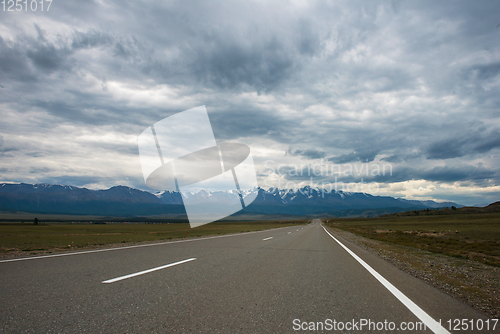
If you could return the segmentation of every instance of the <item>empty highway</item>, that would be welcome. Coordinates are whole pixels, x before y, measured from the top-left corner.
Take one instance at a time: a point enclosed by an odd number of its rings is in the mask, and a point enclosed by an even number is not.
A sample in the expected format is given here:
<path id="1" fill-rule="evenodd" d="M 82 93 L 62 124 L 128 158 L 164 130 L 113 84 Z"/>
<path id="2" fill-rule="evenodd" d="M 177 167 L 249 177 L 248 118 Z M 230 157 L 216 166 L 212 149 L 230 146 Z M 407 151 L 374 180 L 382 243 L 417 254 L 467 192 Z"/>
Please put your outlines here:
<path id="1" fill-rule="evenodd" d="M 401 271 L 372 254 L 326 231 L 318 219 L 309 225 L 219 237 L 196 239 L 114 250 L 13 261 L 0 261 L 0 333 L 168 333 L 308 333 L 323 326 L 323 332 L 342 333 L 428 333 L 437 332 L 478 333 L 499 332 L 483 330 L 450 330 L 447 322 L 457 319 L 483 320 L 486 328 L 486 317 L 425 283 Z M 431 330 L 404 330 L 401 326 L 412 328 L 419 322 L 430 324 L 440 320 L 442 325 Z M 372 322 L 372 328 L 359 326 Z M 396 327 L 390 330 L 391 323 Z"/>

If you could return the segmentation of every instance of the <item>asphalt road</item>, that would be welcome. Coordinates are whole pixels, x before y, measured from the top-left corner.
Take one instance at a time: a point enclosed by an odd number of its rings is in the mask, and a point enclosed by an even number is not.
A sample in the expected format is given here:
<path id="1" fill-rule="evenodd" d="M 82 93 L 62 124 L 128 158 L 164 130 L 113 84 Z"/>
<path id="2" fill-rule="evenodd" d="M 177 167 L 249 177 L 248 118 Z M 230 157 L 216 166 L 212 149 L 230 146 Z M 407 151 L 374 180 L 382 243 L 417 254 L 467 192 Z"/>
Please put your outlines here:
<path id="1" fill-rule="evenodd" d="M 0 333 L 151 333 L 195 332 L 212 333 L 281 333 L 314 332 L 309 330 L 330 324 L 355 329 L 331 332 L 353 333 L 392 332 L 385 329 L 393 322 L 396 327 L 393 333 L 402 333 L 401 324 L 420 322 L 423 313 L 434 321 L 441 319 L 444 329 L 448 329 L 448 320 L 456 326 L 456 319 L 472 320 L 476 325 L 481 318 L 485 329 L 487 317 L 394 267 L 377 257 L 334 235 L 337 239 L 364 262 L 364 266 L 325 231 L 317 220 L 306 226 L 284 228 L 268 231 L 126 249 L 0 263 Z M 460 330 L 451 333 L 492 332 L 484 330 L 480 331 Z M 388 324 L 381 330 L 372 329 L 383 322 Z M 406 332 L 431 333 L 427 330 Z M 372 328 L 367 328 L 367 321 L 372 321 Z M 359 327 L 363 318 L 366 327 Z M 385 286 L 380 280 L 387 279 Z"/>

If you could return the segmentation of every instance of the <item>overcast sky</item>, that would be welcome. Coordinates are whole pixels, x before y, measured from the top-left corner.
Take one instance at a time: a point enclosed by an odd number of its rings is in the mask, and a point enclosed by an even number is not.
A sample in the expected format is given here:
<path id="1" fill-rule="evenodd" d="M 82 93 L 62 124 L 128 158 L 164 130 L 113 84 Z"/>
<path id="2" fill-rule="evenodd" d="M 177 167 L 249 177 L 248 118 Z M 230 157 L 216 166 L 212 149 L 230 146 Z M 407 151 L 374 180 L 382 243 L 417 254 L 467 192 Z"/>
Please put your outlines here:
<path id="1" fill-rule="evenodd" d="M 312 180 L 317 184 L 337 184 L 337 189 L 348 186 L 376 194 L 415 199 L 451 200 L 464 204 L 488 203 L 500 199 L 500 1 L 219 1 L 82 1 L 54 0 L 49 11 L 0 12 L 0 182 L 56 183 L 99 189 L 121 184 L 147 190 L 142 177 L 136 138 L 148 126 L 170 115 L 201 105 L 206 105 L 217 141 L 241 142 L 250 145 L 256 164 L 261 187 L 303 185 Z M 307 165 L 351 169 L 354 173 L 306 173 Z M 385 165 L 385 173 L 375 171 Z"/>

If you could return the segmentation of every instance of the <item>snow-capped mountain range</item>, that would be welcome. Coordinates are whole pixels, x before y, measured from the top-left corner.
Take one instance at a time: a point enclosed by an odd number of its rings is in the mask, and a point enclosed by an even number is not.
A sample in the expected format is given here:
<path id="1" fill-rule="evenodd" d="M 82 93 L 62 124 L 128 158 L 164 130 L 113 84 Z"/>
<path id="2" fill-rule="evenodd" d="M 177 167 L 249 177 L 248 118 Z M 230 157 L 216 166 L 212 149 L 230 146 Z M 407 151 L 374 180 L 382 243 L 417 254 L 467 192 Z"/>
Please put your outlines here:
<path id="1" fill-rule="evenodd" d="M 118 186 L 103 190 L 93 190 L 71 186 L 43 184 L 17 184 L 5 183 L 0 185 L 0 211 L 63 214 L 119 216 L 146 216 L 168 214 L 184 214 L 184 209 L 181 195 L 177 192 L 167 191 L 153 193 L 124 186 Z M 385 196 L 374 196 L 369 194 L 344 192 L 334 190 L 330 191 L 306 186 L 298 190 L 273 188 L 267 189 L 258 188 L 242 192 L 243 197 L 256 196 L 255 201 L 238 214 L 318 215 L 325 214 L 337 216 L 352 215 L 358 212 L 360 216 L 369 209 L 372 215 L 417 209 L 462 206 L 452 202 L 439 203 L 432 201 L 420 201 L 401 199 Z M 235 197 L 239 197 L 239 193 L 235 191 L 220 191 L 210 192 L 203 190 L 196 193 L 183 194 L 193 202 L 223 204 Z"/>

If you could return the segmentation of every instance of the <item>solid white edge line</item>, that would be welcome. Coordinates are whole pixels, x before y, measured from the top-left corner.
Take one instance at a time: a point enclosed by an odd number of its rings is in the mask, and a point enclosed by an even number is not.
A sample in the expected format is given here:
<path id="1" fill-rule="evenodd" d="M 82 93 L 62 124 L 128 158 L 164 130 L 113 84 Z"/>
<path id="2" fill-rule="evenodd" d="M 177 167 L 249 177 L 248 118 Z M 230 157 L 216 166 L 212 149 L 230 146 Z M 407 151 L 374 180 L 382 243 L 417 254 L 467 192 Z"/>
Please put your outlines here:
<path id="1" fill-rule="evenodd" d="M 263 240 L 263 241 L 272 239 L 274 237 L 269 237 L 261 240 Z"/>
<path id="2" fill-rule="evenodd" d="M 141 275 L 159 270 L 177 265 L 195 260 L 197 259 L 195 258 L 192 258 L 188 259 L 169 264 L 162 266 L 150 269 L 135 273 L 115 278 L 101 282 L 105 284 L 110 283 L 114 283 L 114 282 L 122 280 Z"/>
<path id="3" fill-rule="evenodd" d="M 0 263 L 20 261 L 38 259 L 56 257 L 85 254 L 100 252 L 120 250 L 127 249 L 144 247 L 157 246 L 161 245 L 178 243 L 189 242 L 201 241 L 211 239 L 229 237 L 249 234 L 265 232 L 287 228 L 291 228 L 288 226 L 286 227 L 256 231 L 231 234 L 194 239 L 183 240 L 171 241 L 141 245 L 128 246 L 112 248 L 85 251 L 77 252 L 65 253 L 49 255 L 38 256 L 23 258 L 19 258 L 3 260 L 0 260 Z"/>
<path id="4" fill-rule="evenodd" d="M 322 226 L 326 233 L 331 237 L 345 250 L 356 260 L 369 272 L 400 301 L 416 316 L 432 331 L 437 334 L 451 334 L 446 329 L 442 327 L 440 323 L 436 321 L 394 286 L 353 252 L 338 240 L 323 226 Z"/>

